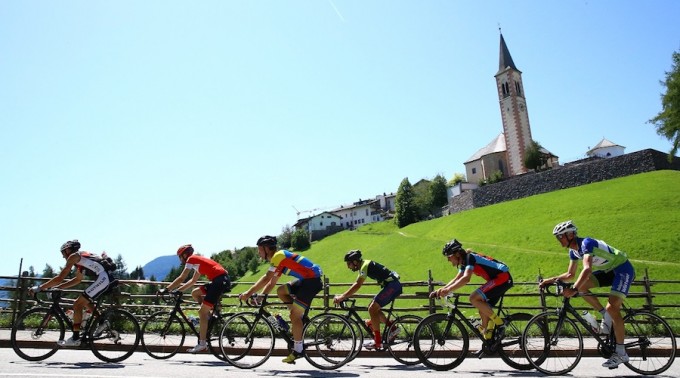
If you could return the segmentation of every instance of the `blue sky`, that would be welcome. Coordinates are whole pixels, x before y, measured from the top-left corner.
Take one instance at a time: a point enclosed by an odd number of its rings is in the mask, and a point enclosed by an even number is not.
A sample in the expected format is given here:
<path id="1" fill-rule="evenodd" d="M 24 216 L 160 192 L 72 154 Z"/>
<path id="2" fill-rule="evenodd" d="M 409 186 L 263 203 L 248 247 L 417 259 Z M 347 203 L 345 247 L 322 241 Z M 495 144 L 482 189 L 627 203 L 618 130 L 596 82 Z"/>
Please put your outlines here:
<path id="1" fill-rule="evenodd" d="M 63 266 L 58 247 L 66 240 L 79 238 L 85 250 L 123 256 L 130 270 L 161 255 L 173 254 L 180 245 L 191 242 L 203 255 L 253 244 L 261 234 L 276 234 L 296 221 L 296 210 L 327 209 L 395 190 L 405 176 L 411 181 L 464 172 L 463 162 L 503 131 L 494 77 L 498 69 L 499 26 L 523 79 L 533 138 L 565 162 L 578 159 L 604 137 L 626 147 L 626 153 L 651 148 L 667 152 L 671 145 L 645 122 L 660 111 L 661 80 L 671 67 L 671 54 L 680 49 L 680 1 L 363 1 L 321 0 L 317 1 L 115 1 L 4 1 L 0 3 L 0 210 L 0 237 L 6 258 L 0 274 L 16 275 L 21 257 L 40 273 L 46 265 Z"/>

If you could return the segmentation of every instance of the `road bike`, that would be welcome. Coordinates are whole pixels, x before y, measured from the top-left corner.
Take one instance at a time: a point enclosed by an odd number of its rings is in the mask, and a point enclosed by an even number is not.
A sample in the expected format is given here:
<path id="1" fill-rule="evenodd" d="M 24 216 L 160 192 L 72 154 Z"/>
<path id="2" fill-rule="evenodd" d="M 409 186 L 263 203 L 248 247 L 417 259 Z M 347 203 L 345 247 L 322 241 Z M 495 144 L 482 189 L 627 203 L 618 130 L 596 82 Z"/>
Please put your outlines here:
<path id="1" fill-rule="evenodd" d="M 571 304 L 569 298 L 563 296 L 563 290 L 571 285 L 557 280 L 554 284 L 542 289 L 555 296 L 562 296 L 562 306 L 536 315 L 528 322 L 522 337 L 525 354 L 532 366 L 544 374 L 553 375 L 563 375 L 574 369 L 581 359 L 585 348 L 583 334 L 579 324 L 591 335 L 596 343 L 598 353 L 605 358 L 611 357 L 616 347 L 616 342 L 613 327 L 609 334 L 600 334 L 598 329 L 593 329 L 588 322 Z M 659 316 L 649 311 L 632 309 L 624 303 L 622 309 L 625 328 L 625 348 L 630 360 L 624 364 L 634 372 L 646 375 L 657 375 L 668 369 L 674 362 L 676 351 L 676 341 L 671 328 L 666 321 Z M 551 286 L 555 287 L 554 293 L 547 289 Z"/>
<path id="2" fill-rule="evenodd" d="M 251 297 L 246 305 L 257 310 L 236 313 L 227 319 L 220 335 L 219 344 L 223 354 L 229 363 L 239 368 L 254 368 L 263 364 L 273 353 L 277 336 L 284 340 L 288 350 L 292 350 L 294 342 L 289 330 L 283 327 L 272 313 L 267 308 L 268 306 L 290 304 L 285 302 L 269 303 L 266 296 Z M 308 319 L 305 313 L 303 320 L 303 327 L 304 358 L 312 365 L 319 369 L 326 370 L 332 370 L 340 367 L 351 360 L 354 350 L 356 336 L 347 320 L 339 315 L 328 313 L 322 313 Z"/>
<path id="3" fill-rule="evenodd" d="M 393 358 L 399 362 L 406 365 L 415 365 L 421 362 L 414 352 L 413 337 L 415 329 L 422 319 L 422 317 L 411 315 L 407 315 L 397 316 L 393 307 L 395 301 L 392 301 L 387 308 L 382 309 L 386 315 L 387 321 L 384 325 L 382 331 L 383 349 L 388 351 Z M 359 314 L 355 305 L 356 299 L 347 299 L 337 304 L 340 308 L 347 311 L 343 316 L 348 319 L 353 328 L 356 335 L 356 340 L 355 349 L 352 358 L 356 358 L 363 346 L 364 339 L 373 340 L 373 330 L 363 319 Z"/>
<path id="4" fill-rule="evenodd" d="M 57 289 L 49 289 L 44 292 L 51 301 L 39 300 L 37 293 L 33 295 L 39 306 L 27 310 L 20 314 L 11 330 L 11 345 L 17 355 L 28 361 L 41 361 L 53 355 L 61 348 L 56 342 L 64 339 L 67 330 L 72 330 L 73 322 L 67 315 L 61 305 L 62 291 Z M 131 356 L 138 346 L 140 337 L 139 325 L 134 315 L 120 308 L 112 306 L 103 306 L 103 298 L 117 295 L 114 290 L 118 282 L 116 279 L 107 290 L 94 303 L 94 309 L 90 318 L 82 325 L 80 335 L 81 344 L 79 349 L 89 348 L 98 359 L 107 362 L 120 362 Z"/>
<path id="5" fill-rule="evenodd" d="M 520 370 L 529 370 L 533 368 L 524 355 L 521 343 L 522 332 L 526 323 L 532 318 L 531 314 L 525 313 L 508 313 L 503 307 L 503 296 L 498 305 L 497 314 L 503 321 L 503 325 L 495 328 L 491 339 L 486 339 L 483 334 L 462 312 L 459 307 L 460 294 L 456 293 L 440 299 L 442 308 L 449 308 L 448 313 L 438 313 L 430 315 L 422 320 L 416 328 L 414 336 L 414 349 L 421 362 L 432 369 L 441 371 L 450 370 L 460 365 L 467 356 L 470 348 L 470 337 L 476 337 L 480 342 L 480 349 L 475 354 L 477 358 L 498 354 L 503 361 L 512 368 Z"/>
<path id="6" fill-rule="evenodd" d="M 163 292 L 161 296 L 163 301 L 173 306 L 172 311 L 163 310 L 152 314 L 144 321 L 141 331 L 141 342 L 144 349 L 149 356 L 158 359 L 169 359 L 179 352 L 184 344 L 187 330 L 199 339 L 199 332 L 198 323 L 194 324 L 185 313 L 181 306 L 184 302 L 183 293 L 179 291 Z M 221 308 L 220 301 L 218 300 L 209 319 L 207 337 L 208 350 L 217 358 L 224 361 L 225 359 L 219 347 L 218 337 L 223 326 L 225 318 L 220 312 Z"/>

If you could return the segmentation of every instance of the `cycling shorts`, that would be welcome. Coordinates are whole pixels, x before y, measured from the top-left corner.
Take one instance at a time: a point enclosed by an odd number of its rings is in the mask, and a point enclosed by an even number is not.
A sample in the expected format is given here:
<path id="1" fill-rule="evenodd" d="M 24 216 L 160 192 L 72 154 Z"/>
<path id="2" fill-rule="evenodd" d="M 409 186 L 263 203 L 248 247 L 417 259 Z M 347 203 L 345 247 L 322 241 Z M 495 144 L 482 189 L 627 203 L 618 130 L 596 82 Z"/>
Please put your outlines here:
<path id="1" fill-rule="evenodd" d="M 399 280 L 396 279 L 386 283 L 379 293 L 374 297 L 373 301 L 377 303 L 381 308 L 393 301 L 397 297 L 402 294 L 402 285 Z"/>
<path id="2" fill-rule="evenodd" d="M 306 311 L 308 310 L 314 297 L 322 290 L 323 286 L 320 276 L 315 278 L 297 279 L 286 284 L 286 289 L 288 293 L 294 296 L 293 300 L 295 305 Z"/>
<path id="3" fill-rule="evenodd" d="M 227 273 L 221 275 L 216 277 L 210 282 L 201 286 L 200 289 L 204 296 L 203 303 L 204 304 L 212 309 L 216 303 L 217 304 L 222 294 L 231 290 L 231 284 L 229 276 Z"/>
<path id="4" fill-rule="evenodd" d="M 105 272 L 98 275 L 94 282 L 84 290 L 83 295 L 91 301 L 94 301 L 105 292 L 109 289 L 110 285 L 113 280 L 111 276 Z"/>
<path id="5" fill-rule="evenodd" d="M 491 279 L 475 291 L 478 291 L 490 306 L 495 306 L 503 295 L 513 286 L 512 278 L 509 272 L 502 272 L 492 279 Z"/>
<path id="6" fill-rule="evenodd" d="M 635 271 L 629 260 L 610 271 L 597 271 L 592 274 L 597 280 L 599 287 L 611 286 L 610 295 L 617 296 L 623 298 L 627 296 L 631 285 L 635 277 Z"/>

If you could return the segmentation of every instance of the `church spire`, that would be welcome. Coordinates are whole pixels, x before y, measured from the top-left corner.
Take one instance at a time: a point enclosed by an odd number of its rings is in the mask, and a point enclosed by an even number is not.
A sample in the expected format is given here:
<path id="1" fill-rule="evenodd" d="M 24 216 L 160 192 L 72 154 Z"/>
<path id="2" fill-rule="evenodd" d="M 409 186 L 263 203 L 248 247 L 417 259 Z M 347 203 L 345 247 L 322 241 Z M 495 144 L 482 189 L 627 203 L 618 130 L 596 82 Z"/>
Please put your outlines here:
<path id="1" fill-rule="evenodd" d="M 503 37 L 502 32 L 500 35 L 500 42 L 499 65 L 499 69 L 498 73 L 503 72 L 507 67 L 517 70 Z"/>

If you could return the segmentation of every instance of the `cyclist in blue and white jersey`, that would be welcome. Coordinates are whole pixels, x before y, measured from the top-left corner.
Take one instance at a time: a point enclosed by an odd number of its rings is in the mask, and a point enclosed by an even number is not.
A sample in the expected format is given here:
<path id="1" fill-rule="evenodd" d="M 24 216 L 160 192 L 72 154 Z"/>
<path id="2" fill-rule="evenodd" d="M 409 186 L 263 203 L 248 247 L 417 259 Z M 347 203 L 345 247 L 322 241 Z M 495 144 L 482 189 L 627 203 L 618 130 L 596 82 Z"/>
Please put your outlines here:
<path id="1" fill-rule="evenodd" d="M 625 252 L 619 250 L 609 245 L 603 241 L 588 237 L 584 238 L 577 237 L 577 228 L 570 220 L 558 224 L 554 227 L 553 233 L 562 246 L 569 249 L 569 255 L 570 261 L 567 272 L 541 282 L 538 286 L 542 287 L 552 284 L 558 280 L 565 281 L 572 280 L 575 276 L 579 259 L 583 261 L 583 268 L 571 289 L 565 289 L 563 294 L 567 297 L 571 297 L 578 293 L 589 293 L 590 288 L 611 286 L 606 309 L 601 304 L 596 296 L 587 295 L 582 298 L 603 315 L 599 333 L 608 334 L 613 324 L 614 332 L 617 344 L 615 353 L 602 366 L 612 369 L 629 360 L 624 347 L 625 330 L 623 319 L 620 312 L 623 301 L 628 294 L 631 285 L 635 277 L 635 271 Z"/>

